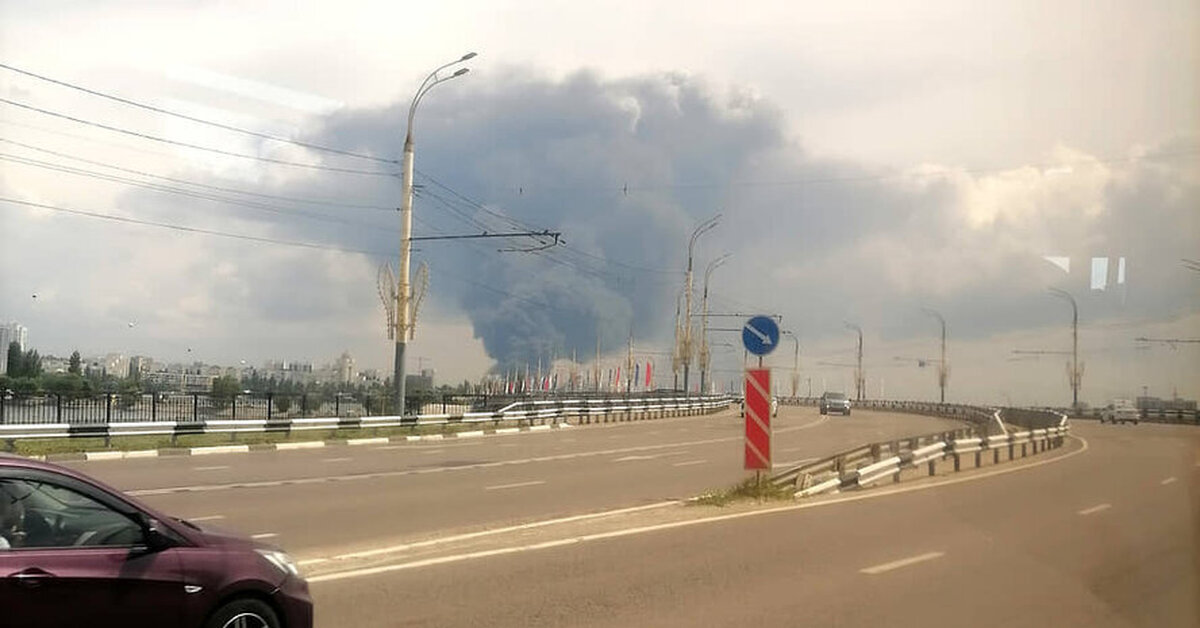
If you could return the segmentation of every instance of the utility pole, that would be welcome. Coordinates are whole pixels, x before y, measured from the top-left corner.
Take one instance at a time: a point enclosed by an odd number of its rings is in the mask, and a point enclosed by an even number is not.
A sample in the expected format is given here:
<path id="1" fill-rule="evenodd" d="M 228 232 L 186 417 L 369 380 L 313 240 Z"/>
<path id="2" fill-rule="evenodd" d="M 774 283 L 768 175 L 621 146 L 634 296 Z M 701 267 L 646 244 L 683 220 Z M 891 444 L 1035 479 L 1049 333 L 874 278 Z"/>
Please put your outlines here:
<path id="1" fill-rule="evenodd" d="M 410 267 L 412 236 L 412 203 L 414 156 L 413 122 L 418 105 L 423 97 L 435 86 L 466 74 L 469 70 L 463 67 L 447 77 L 438 77 L 441 70 L 472 59 L 476 54 L 472 52 L 439 67 L 427 76 L 412 99 L 408 114 L 406 135 L 403 151 L 402 171 L 401 228 L 399 271 L 399 284 L 396 292 L 395 323 L 394 335 L 395 341 L 393 403 L 398 415 L 403 416 L 405 412 L 405 373 L 404 362 L 406 345 L 416 332 L 410 307 L 413 296 L 410 278 Z"/>
<path id="2" fill-rule="evenodd" d="M 857 351 L 857 363 L 855 373 L 855 378 L 856 400 L 861 402 L 864 398 L 865 390 L 865 374 L 863 370 L 863 338 L 862 329 L 857 325 L 846 322 L 846 327 L 857 332 L 858 336 Z"/>
<path id="3" fill-rule="evenodd" d="M 789 330 L 784 330 L 782 333 L 791 337 L 794 342 L 794 360 L 791 379 L 791 393 L 793 398 L 797 397 L 799 378 L 799 342 L 797 334 Z"/>
<path id="4" fill-rule="evenodd" d="M 1068 374 L 1072 390 L 1073 397 L 1072 410 L 1078 409 L 1078 393 L 1081 386 L 1082 372 L 1082 366 L 1078 360 L 1078 310 L 1076 301 L 1071 294 L 1063 290 L 1055 288 L 1050 288 L 1051 292 L 1057 296 L 1067 299 L 1071 303 L 1073 313 L 1072 318 L 1072 361 L 1068 366 Z"/>
<path id="5" fill-rule="evenodd" d="M 628 341 L 626 371 L 626 379 L 627 383 L 626 390 L 626 394 L 632 392 L 633 382 L 633 333 L 631 329 Z"/>
<path id="6" fill-rule="evenodd" d="M 708 329 L 707 325 L 709 312 L 708 305 L 709 283 L 712 272 L 729 258 L 731 254 L 725 254 L 710 262 L 706 268 L 702 300 L 702 319 L 699 358 L 699 364 L 701 371 L 701 380 L 700 384 L 701 394 L 705 394 L 708 381 L 708 374 L 711 357 L 707 335 Z"/>
<path id="7" fill-rule="evenodd" d="M 672 354 L 673 386 L 673 390 L 679 390 L 679 373 L 682 365 L 683 355 L 683 344 L 681 313 L 680 309 L 681 305 L 682 294 L 678 294 L 676 302 L 675 333 L 675 345 Z"/>
<path id="8" fill-rule="evenodd" d="M 594 390 L 598 392 L 600 389 L 600 348 L 601 348 L 599 331 L 597 332 L 595 357 L 594 374 Z"/>
<path id="9" fill-rule="evenodd" d="M 940 392 L 940 403 L 945 404 L 945 394 L 948 378 L 948 365 L 946 357 L 946 325 L 944 317 L 938 312 L 925 307 L 924 311 L 934 317 L 939 321 L 941 330 L 941 355 L 938 370 L 938 381 Z"/>
<path id="10" fill-rule="evenodd" d="M 684 324 L 683 380 L 685 393 L 689 391 L 689 380 L 690 366 L 695 349 L 693 343 L 691 318 L 692 318 L 693 270 L 694 245 L 699 236 L 715 227 L 719 220 L 721 214 L 717 215 L 698 226 L 693 232 L 689 240 L 686 276 L 686 302 Z"/>

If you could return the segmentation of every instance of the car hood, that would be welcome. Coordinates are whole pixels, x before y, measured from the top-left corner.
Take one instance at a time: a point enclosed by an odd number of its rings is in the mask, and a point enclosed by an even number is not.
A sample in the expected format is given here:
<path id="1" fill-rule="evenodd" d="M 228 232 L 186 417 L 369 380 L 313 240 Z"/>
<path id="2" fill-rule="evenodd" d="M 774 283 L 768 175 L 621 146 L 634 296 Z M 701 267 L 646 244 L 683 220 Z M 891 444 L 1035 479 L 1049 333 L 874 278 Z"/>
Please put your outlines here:
<path id="1" fill-rule="evenodd" d="M 203 522 L 183 521 L 183 525 L 188 528 L 192 536 L 197 537 L 205 546 L 215 546 L 231 548 L 246 549 L 262 548 L 267 549 L 274 549 L 274 547 L 248 537 L 241 533 Z"/>

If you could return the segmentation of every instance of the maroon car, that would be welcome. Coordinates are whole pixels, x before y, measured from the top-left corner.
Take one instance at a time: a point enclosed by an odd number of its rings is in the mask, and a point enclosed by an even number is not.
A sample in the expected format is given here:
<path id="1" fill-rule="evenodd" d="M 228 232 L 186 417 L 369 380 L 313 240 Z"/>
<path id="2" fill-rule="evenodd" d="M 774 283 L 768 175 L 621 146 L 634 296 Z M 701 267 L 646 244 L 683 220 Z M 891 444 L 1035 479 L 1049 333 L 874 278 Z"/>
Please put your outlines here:
<path id="1" fill-rule="evenodd" d="M 312 606 L 307 585 L 290 558 L 279 549 L 239 536 L 207 529 L 186 521 L 170 517 L 79 472 L 56 465 L 0 453 L 0 627 L 101 627 L 176 626 L 192 628 L 311 628 Z"/>

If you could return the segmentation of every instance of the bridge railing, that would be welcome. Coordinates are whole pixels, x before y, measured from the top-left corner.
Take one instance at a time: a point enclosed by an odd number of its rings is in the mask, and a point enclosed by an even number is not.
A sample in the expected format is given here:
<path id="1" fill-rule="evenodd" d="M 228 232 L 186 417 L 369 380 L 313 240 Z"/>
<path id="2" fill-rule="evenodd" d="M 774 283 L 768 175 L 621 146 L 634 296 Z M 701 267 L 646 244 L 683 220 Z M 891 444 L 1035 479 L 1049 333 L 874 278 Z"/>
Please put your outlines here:
<path id="1" fill-rule="evenodd" d="M 731 397 L 719 396 L 660 396 L 518 401 L 495 411 L 442 413 L 399 416 L 311 417 L 281 417 L 225 419 L 136 421 L 25 423 L 0 425 L 0 438 L 11 450 L 14 440 L 39 438 L 104 437 L 107 443 L 112 437 L 168 435 L 174 438 L 181 435 L 225 433 L 235 436 L 239 433 L 262 432 L 300 432 L 312 430 L 393 428 L 404 427 L 409 428 L 482 425 L 544 426 L 573 420 L 577 423 L 617 422 L 676 416 L 687 416 L 712 413 L 729 407 Z"/>
<path id="2" fill-rule="evenodd" d="M 992 452 L 992 464 L 999 464 L 1006 449 L 1009 461 L 1015 458 L 1018 446 L 1022 457 L 1062 445 L 1069 431 L 1069 422 L 1064 414 L 1045 410 L 1007 410 L 1015 418 L 1011 423 L 1022 431 L 1014 431 L 1005 425 L 1001 416 L 1005 411 L 985 407 L 907 402 L 874 401 L 858 403 L 858 407 L 920 413 L 962 420 L 969 424 L 961 428 L 869 443 L 787 469 L 771 476 L 770 480 L 778 486 L 791 486 L 798 498 L 834 490 L 867 486 L 888 477 L 899 483 L 902 471 L 926 466 L 930 476 L 935 475 L 937 462 L 952 459 L 954 472 L 961 471 L 964 460 L 974 459 L 974 466 L 979 467 L 986 452 Z"/>

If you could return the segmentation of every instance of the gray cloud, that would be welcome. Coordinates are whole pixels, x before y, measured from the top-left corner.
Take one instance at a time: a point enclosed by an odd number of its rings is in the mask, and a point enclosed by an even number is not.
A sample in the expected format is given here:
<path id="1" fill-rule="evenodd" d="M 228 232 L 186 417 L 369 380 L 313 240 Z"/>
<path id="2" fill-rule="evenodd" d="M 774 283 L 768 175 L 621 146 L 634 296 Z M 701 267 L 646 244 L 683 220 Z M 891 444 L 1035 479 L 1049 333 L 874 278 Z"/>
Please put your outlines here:
<path id="1" fill-rule="evenodd" d="M 422 106 L 417 122 L 417 235 L 512 229 L 514 223 L 562 231 L 568 245 L 539 253 L 496 253 L 497 243 L 422 243 L 417 258 L 432 265 L 431 299 L 443 310 L 465 310 L 490 356 L 507 365 L 551 356 L 592 355 L 598 334 L 606 352 L 623 346 L 631 328 L 640 344 L 669 342 L 690 229 L 718 211 L 724 220 L 699 246 L 697 291 L 705 263 L 725 251 L 735 255 L 714 277 L 714 308 L 777 311 L 809 341 L 844 337 L 843 321 L 854 321 L 892 340 L 931 336 L 935 326 L 919 309 L 932 306 L 945 314 L 958 338 L 972 338 L 1061 324 L 1066 306 L 1045 291 L 1051 284 L 1073 290 L 1089 320 L 1164 320 L 1198 309 L 1194 275 L 1180 269 L 1179 257 L 1194 257 L 1200 189 L 1195 171 L 1196 139 L 1181 139 L 1128 161 L 1102 163 L 1067 149 L 1056 149 L 1046 161 L 1072 171 L 1057 177 L 1041 166 L 977 173 L 934 167 L 895 172 L 864 164 L 815 158 L 788 136 L 780 112 L 769 103 L 713 90 L 701 80 L 673 74 L 607 80 L 585 71 L 557 82 L 514 69 L 501 76 L 466 78 L 437 89 Z M 366 273 L 345 275 L 336 264 L 300 252 L 295 256 L 257 256 L 211 286 L 212 297 L 239 317 L 282 321 L 290 325 L 328 325 L 377 307 Z M 310 205 L 302 208 L 327 220 L 315 220 L 137 192 L 125 206 L 134 213 L 212 226 L 251 227 L 274 237 L 317 242 L 372 252 L 373 264 L 395 255 L 398 217 L 390 210 Z M 311 140 L 398 160 L 407 102 L 383 108 L 339 112 Z M 397 178 L 316 175 L 264 181 L 268 193 L 394 207 L 400 201 Z M 1088 290 L 1087 265 L 1091 256 L 1127 257 L 1128 282 L 1100 293 Z M 1047 254 L 1071 255 L 1075 271 L 1069 277 L 1040 259 Z M 375 169 L 391 167 L 332 157 L 327 163 Z"/>

